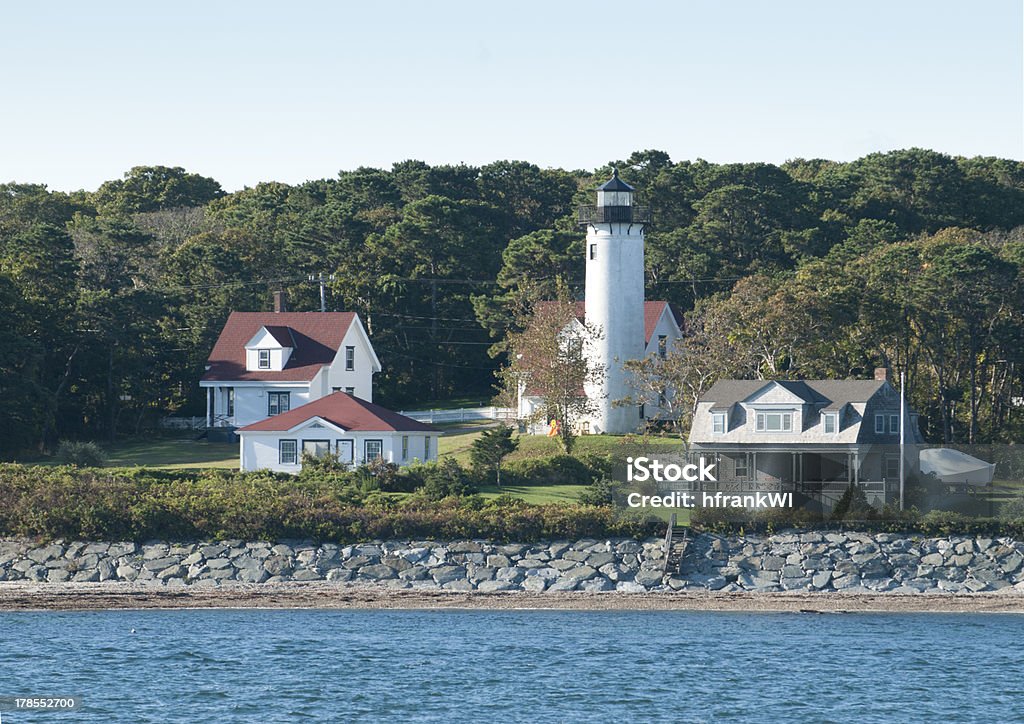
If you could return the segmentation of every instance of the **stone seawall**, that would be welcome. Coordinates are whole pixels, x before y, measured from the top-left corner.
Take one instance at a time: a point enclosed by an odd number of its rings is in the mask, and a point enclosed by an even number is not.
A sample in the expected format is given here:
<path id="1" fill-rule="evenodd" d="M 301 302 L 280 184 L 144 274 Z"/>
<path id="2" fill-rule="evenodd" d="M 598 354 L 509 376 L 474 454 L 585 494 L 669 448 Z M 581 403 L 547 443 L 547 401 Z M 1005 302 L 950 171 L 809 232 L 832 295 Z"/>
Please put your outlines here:
<path id="1" fill-rule="evenodd" d="M 678 572 L 666 576 L 661 540 L 563 541 L 529 544 L 497 544 L 479 541 L 387 541 L 343 546 L 290 541 L 281 543 L 230 541 L 187 543 L 75 542 L 55 541 L 39 545 L 26 540 L 0 540 L 0 581 L 55 582 L 129 582 L 164 587 L 206 587 L 298 581 L 322 581 L 393 588 L 465 591 L 617 591 L 633 592 L 687 590 L 778 592 L 791 591 L 916 594 L 990 592 L 1013 587 L 1024 594 L 1024 543 L 1015 540 L 956 536 L 937 538 L 891 534 L 794 532 L 765 536 L 697 535 L 691 542 Z"/>

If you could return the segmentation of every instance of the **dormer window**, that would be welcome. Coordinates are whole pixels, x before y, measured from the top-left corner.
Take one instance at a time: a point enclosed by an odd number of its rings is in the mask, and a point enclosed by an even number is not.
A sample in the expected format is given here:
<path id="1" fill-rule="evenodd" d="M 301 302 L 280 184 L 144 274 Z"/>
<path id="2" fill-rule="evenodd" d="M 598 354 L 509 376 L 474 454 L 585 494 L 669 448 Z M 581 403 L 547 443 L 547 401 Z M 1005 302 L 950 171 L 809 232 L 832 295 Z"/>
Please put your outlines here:
<path id="1" fill-rule="evenodd" d="M 712 413 L 713 433 L 716 434 L 724 434 L 727 430 L 727 421 L 725 413 Z"/>
<path id="2" fill-rule="evenodd" d="M 835 434 L 838 430 L 838 413 L 832 412 L 824 413 L 823 420 L 824 432 L 827 434 Z"/>
<path id="3" fill-rule="evenodd" d="M 258 352 L 258 369 L 269 370 L 271 367 L 271 363 L 270 350 L 264 349 L 260 349 Z"/>
<path id="4" fill-rule="evenodd" d="M 792 412 L 758 412 L 756 415 L 756 432 L 790 432 L 792 429 Z"/>

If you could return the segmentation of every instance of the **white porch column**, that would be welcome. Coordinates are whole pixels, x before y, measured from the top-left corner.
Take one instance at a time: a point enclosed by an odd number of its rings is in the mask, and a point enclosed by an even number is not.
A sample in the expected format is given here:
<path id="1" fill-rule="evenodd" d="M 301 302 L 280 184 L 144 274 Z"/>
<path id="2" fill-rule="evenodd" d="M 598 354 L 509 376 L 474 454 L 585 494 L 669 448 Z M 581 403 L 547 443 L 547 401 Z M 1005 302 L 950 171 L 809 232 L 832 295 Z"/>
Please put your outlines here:
<path id="1" fill-rule="evenodd" d="M 211 392 L 212 388 L 206 388 L 206 427 L 208 428 L 212 427 L 211 399 Z"/>

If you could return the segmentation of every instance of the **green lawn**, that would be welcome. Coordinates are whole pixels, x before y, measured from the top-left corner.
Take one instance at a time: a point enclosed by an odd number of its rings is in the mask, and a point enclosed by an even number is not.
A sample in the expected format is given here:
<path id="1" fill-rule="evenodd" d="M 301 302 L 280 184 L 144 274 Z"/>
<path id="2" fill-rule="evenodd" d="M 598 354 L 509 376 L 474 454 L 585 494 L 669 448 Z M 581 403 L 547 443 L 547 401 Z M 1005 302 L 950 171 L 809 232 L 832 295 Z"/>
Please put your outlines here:
<path id="1" fill-rule="evenodd" d="M 148 440 L 136 440 L 117 443 L 107 449 L 108 458 L 107 465 L 114 467 L 151 467 L 167 469 L 194 468 L 239 468 L 239 447 L 237 443 L 211 443 L 204 440 L 198 441 L 191 438 L 156 438 Z"/>
<path id="2" fill-rule="evenodd" d="M 594 435 L 577 437 L 574 454 L 608 454 L 624 457 L 628 454 L 636 454 L 637 448 L 647 444 L 653 449 L 663 451 L 681 446 L 683 441 L 677 437 L 649 437 L 645 443 L 643 438 L 634 436 L 615 436 Z M 511 460 L 527 459 L 555 455 L 560 453 L 561 449 L 556 439 L 538 435 L 519 435 L 519 449 L 506 459 Z M 453 457 L 462 464 L 469 464 L 471 443 L 480 435 L 480 431 L 463 431 L 441 437 L 439 444 L 439 455 Z"/>
<path id="3" fill-rule="evenodd" d="M 504 494 L 509 494 L 522 499 L 528 503 L 535 504 L 562 503 L 576 503 L 579 495 L 587 486 L 575 485 L 541 486 L 526 486 L 504 485 L 500 488 L 491 484 L 480 489 L 480 494 L 487 499 L 492 499 Z"/>

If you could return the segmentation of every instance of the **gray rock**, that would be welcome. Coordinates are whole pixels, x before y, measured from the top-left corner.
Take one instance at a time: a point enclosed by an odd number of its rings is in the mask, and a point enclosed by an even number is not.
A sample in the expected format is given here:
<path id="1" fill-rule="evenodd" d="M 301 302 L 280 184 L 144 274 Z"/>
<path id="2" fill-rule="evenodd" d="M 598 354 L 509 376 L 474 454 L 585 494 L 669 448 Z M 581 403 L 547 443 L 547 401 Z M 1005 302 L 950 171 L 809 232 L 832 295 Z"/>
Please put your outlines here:
<path id="1" fill-rule="evenodd" d="M 187 569 L 183 565 L 175 563 L 159 571 L 156 576 L 159 580 L 166 580 L 170 578 L 176 578 L 183 577 L 185 574 Z"/>
<path id="2" fill-rule="evenodd" d="M 55 544 L 45 546 L 31 549 L 27 553 L 27 558 L 34 562 L 41 564 L 53 559 L 59 558 L 63 556 L 64 550 L 63 546 Z"/>
<path id="3" fill-rule="evenodd" d="M 486 562 L 487 566 L 497 568 L 508 567 L 512 565 L 511 561 L 507 556 L 500 554 L 487 556 Z"/>
<path id="4" fill-rule="evenodd" d="M 623 581 L 617 583 L 615 587 L 617 591 L 628 593 L 646 593 L 647 589 L 642 585 L 633 581 Z"/>
<path id="5" fill-rule="evenodd" d="M 279 544 L 271 547 L 271 554 L 275 556 L 288 557 L 294 555 L 294 551 L 289 545 Z"/>
<path id="6" fill-rule="evenodd" d="M 540 576 L 527 576 L 521 585 L 524 590 L 532 592 L 541 592 L 545 590 L 548 584 L 548 579 Z"/>
<path id="7" fill-rule="evenodd" d="M 365 577 L 374 580 L 382 580 L 396 578 L 397 576 L 395 569 L 383 564 L 371 564 L 358 569 L 358 573 L 361 577 Z"/>
<path id="8" fill-rule="evenodd" d="M 71 580 L 74 582 L 95 582 L 99 580 L 99 572 L 94 569 L 92 570 L 83 570 L 75 573 Z"/>
<path id="9" fill-rule="evenodd" d="M 318 570 L 314 567 L 304 568 L 295 572 L 292 577 L 295 581 L 307 581 L 322 580 L 322 576 Z"/>
<path id="10" fill-rule="evenodd" d="M 470 591 L 474 590 L 473 584 L 467 580 L 463 579 L 455 579 L 441 585 L 441 587 L 446 590 L 463 591 Z"/>
<path id="11" fill-rule="evenodd" d="M 641 570 L 636 574 L 634 579 L 636 583 L 646 588 L 662 584 L 663 571 L 659 570 Z"/>
<path id="12" fill-rule="evenodd" d="M 46 578 L 47 582 L 62 582 L 66 581 L 70 578 L 70 574 L 66 569 L 60 568 L 55 568 L 51 569 L 47 569 Z"/>
<path id="13" fill-rule="evenodd" d="M 550 584 L 547 590 L 552 591 L 571 591 L 576 589 L 579 583 L 577 580 L 559 579 Z"/>
<path id="14" fill-rule="evenodd" d="M 164 570 L 171 566 L 178 565 L 180 562 L 180 558 L 176 556 L 165 556 L 165 557 L 145 559 L 145 561 L 143 565 L 146 570 L 156 572 Z"/>
<path id="15" fill-rule="evenodd" d="M 350 569 L 339 568 L 335 568 L 328 571 L 326 578 L 327 581 L 335 582 L 350 581 L 354 574 Z"/>
<path id="16" fill-rule="evenodd" d="M 813 587 L 820 590 L 827 588 L 830 584 L 832 573 L 831 571 L 819 571 L 812 576 L 811 582 Z"/>
<path id="17" fill-rule="evenodd" d="M 477 590 L 484 592 L 505 591 L 512 590 L 516 590 L 520 587 L 511 581 L 484 580 L 477 584 Z M 543 579 L 536 578 L 539 580 L 543 583 Z M 544 590 L 542 585 L 540 590 Z"/>
<path id="18" fill-rule="evenodd" d="M 273 577 L 289 574 L 292 570 L 293 566 L 290 558 L 280 555 L 272 555 L 263 562 L 264 569 Z"/>
<path id="19" fill-rule="evenodd" d="M 466 575 L 466 568 L 461 566 L 440 566 L 431 570 L 430 575 L 439 586 L 460 579 L 464 579 Z"/>
<path id="20" fill-rule="evenodd" d="M 398 575 L 400 579 L 412 581 L 417 580 L 423 580 L 429 578 L 429 569 L 421 565 L 415 565 L 407 569 L 400 571 Z"/>
<path id="21" fill-rule="evenodd" d="M 579 584 L 578 590 L 593 592 L 601 592 L 615 590 L 615 584 L 607 579 L 602 577 L 592 578 Z"/>
<path id="22" fill-rule="evenodd" d="M 575 580 L 581 582 L 597 577 L 599 574 L 597 570 L 589 566 L 585 565 L 565 572 L 561 577 L 562 580 Z"/>

